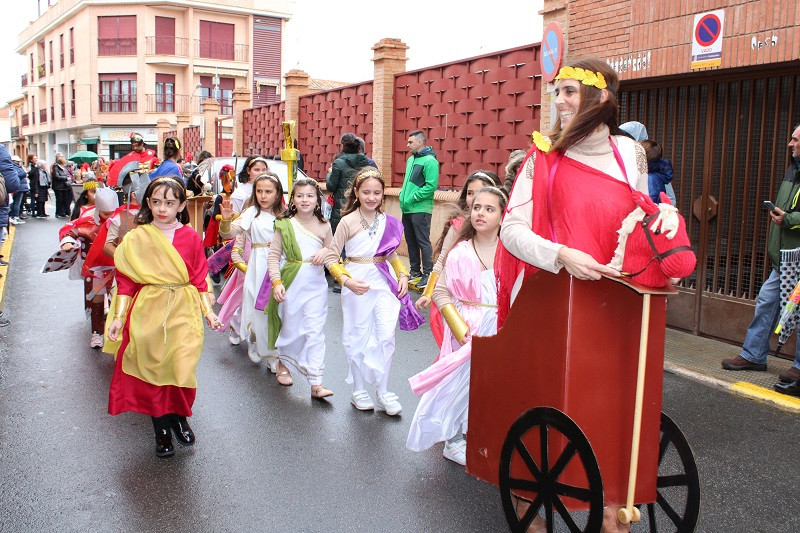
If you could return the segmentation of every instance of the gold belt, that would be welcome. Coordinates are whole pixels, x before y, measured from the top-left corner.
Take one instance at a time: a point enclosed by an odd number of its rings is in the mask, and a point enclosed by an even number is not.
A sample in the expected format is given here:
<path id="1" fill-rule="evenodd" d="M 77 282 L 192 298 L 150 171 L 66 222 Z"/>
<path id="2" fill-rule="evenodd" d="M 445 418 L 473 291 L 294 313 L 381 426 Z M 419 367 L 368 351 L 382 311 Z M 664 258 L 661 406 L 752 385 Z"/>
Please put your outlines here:
<path id="1" fill-rule="evenodd" d="M 286 262 L 289 263 L 309 263 L 309 264 L 313 262 L 312 260 L 297 260 L 287 259 Z"/>
<path id="2" fill-rule="evenodd" d="M 497 304 L 488 304 L 480 302 L 473 302 L 461 300 L 458 301 L 463 305 L 468 306 L 482 307 L 489 308 L 497 308 Z"/>
<path id="3" fill-rule="evenodd" d="M 175 289 L 186 287 L 191 285 L 191 283 L 187 282 L 185 283 L 179 283 L 157 284 L 148 284 L 148 285 L 159 288 L 172 290 Z"/>
<path id="4" fill-rule="evenodd" d="M 376 256 L 374 257 L 347 257 L 345 260 L 345 264 L 351 263 L 364 264 L 378 264 L 387 260 L 387 256 Z"/>
<path id="5" fill-rule="evenodd" d="M 256 248 L 269 248 L 271 243 L 257 243 L 251 245 L 251 248 L 255 249 Z"/>

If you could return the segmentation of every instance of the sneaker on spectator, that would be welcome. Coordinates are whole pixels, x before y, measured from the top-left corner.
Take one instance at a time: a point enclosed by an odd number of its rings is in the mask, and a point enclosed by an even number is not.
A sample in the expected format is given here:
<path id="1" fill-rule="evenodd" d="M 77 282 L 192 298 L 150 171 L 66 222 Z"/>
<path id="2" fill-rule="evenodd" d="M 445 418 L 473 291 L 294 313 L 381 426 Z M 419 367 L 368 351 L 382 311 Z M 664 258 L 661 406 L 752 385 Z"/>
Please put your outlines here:
<path id="1" fill-rule="evenodd" d="M 424 290 L 428 284 L 429 276 L 428 274 L 424 274 L 416 283 L 416 288 L 420 290 Z"/>
<path id="2" fill-rule="evenodd" d="M 95 332 L 92 335 L 90 343 L 90 347 L 96 349 L 102 348 L 104 344 L 103 336 Z"/>

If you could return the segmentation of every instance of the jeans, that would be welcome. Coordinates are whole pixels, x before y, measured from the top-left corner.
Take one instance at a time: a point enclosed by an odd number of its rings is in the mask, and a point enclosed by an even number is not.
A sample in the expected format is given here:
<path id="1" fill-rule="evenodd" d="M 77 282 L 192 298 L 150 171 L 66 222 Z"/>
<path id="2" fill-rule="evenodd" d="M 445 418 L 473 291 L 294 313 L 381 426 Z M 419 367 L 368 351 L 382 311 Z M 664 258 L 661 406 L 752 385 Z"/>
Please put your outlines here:
<path id="1" fill-rule="evenodd" d="M 402 221 L 404 228 L 404 233 L 408 249 L 410 265 L 411 277 L 417 277 L 423 274 L 430 274 L 433 267 L 432 256 L 433 258 L 433 249 L 430 239 L 431 213 L 411 213 L 402 215 Z M 422 270 L 420 267 L 420 262 L 422 265 Z"/>
<path id="2" fill-rule="evenodd" d="M 23 192 L 19 192 L 13 193 L 12 202 L 10 206 L 10 216 L 16 218 L 20 216 L 21 211 L 25 198 L 28 193 L 27 191 Z"/>
<path id="3" fill-rule="evenodd" d="M 762 286 L 759 292 L 754 313 L 754 317 L 747 331 L 741 354 L 743 358 L 753 363 L 760 364 L 766 363 L 769 350 L 769 341 L 777 323 L 779 315 L 782 310 L 780 303 L 780 276 L 777 270 L 773 269 L 770 275 Z M 800 369 L 800 341 L 798 341 L 795 357 L 793 364 L 795 368 Z"/>

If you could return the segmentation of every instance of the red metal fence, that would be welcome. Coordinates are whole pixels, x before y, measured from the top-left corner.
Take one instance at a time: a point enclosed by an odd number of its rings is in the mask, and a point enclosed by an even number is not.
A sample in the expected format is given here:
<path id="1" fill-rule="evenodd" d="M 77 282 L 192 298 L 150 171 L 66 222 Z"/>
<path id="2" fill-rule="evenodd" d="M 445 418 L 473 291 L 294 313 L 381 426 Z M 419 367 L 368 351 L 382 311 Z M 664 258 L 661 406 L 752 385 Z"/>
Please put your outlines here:
<path id="1" fill-rule="evenodd" d="M 285 102 L 280 102 L 245 110 L 243 118 L 243 149 L 244 153 L 239 155 L 277 155 L 283 147 L 284 142 L 282 124 L 284 120 Z"/>
<path id="2" fill-rule="evenodd" d="M 358 84 L 300 97 L 299 111 L 298 146 L 303 154 L 305 173 L 319 181 L 325 178 L 327 170 L 339 152 L 340 145 L 339 140 L 343 133 L 351 132 L 364 139 L 367 154 L 371 154 L 372 138 L 372 99 L 373 81 Z"/>
<path id="3" fill-rule="evenodd" d="M 539 65 L 539 43 L 531 45 L 419 70 L 398 74 L 395 79 L 395 100 L 392 183 L 396 186 L 401 185 L 407 158 L 407 134 L 416 129 L 424 131 L 441 164 L 439 187 L 457 188 L 462 185 L 469 173 L 479 168 L 491 170 L 503 177 L 503 169 L 513 149 L 528 149 L 531 143 L 530 134 L 539 127 L 541 75 Z"/>

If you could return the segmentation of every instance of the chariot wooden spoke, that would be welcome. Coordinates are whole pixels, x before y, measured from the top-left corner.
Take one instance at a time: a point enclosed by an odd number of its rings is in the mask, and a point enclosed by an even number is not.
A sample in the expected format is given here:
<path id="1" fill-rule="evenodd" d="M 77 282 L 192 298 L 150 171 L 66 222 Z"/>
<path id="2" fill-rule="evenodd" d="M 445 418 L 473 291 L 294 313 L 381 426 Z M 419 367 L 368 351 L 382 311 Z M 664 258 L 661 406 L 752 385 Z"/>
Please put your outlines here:
<path id="1" fill-rule="evenodd" d="M 673 474 L 675 475 L 663 476 L 659 476 L 657 479 L 657 487 L 659 488 L 684 486 L 688 486 L 688 476 L 685 474 Z"/>
<path id="2" fill-rule="evenodd" d="M 523 516 L 520 520 L 521 527 L 521 531 L 527 531 L 538 512 L 541 507 L 543 501 L 543 497 L 540 493 L 534 500 L 530 505 Z"/>
<path id="3" fill-rule="evenodd" d="M 651 533 L 657 533 L 657 524 L 655 511 L 655 507 L 652 503 L 647 505 L 648 512 L 648 516 L 650 528 Z"/>
<path id="4" fill-rule="evenodd" d="M 516 448 L 520 456 L 523 460 L 536 481 L 541 481 L 542 473 L 536 464 L 526 447 L 522 441 L 518 441 L 516 444 Z"/>
<path id="5" fill-rule="evenodd" d="M 514 478 L 510 478 L 508 483 L 509 489 L 513 490 L 528 491 L 534 492 L 538 493 L 540 489 L 540 483 L 536 481 L 524 479 Z"/>
<path id="6" fill-rule="evenodd" d="M 568 497 L 582 501 L 589 501 L 591 497 L 591 492 L 589 488 L 585 488 L 568 485 L 556 482 L 554 488 L 557 495 Z"/>
<path id="7" fill-rule="evenodd" d="M 657 502 L 662 509 L 667 515 L 673 523 L 673 524 L 678 525 L 682 523 L 682 519 L 674 509 L 673 509 L 660 492 L 657 492 Z"/>
<path id="8" fill-rule="evenodd" d="M 549 465 L 548 436 L 548 426 L 544 424 L 540 426 L 540 440 L 542 472 L 547 474 L 550 470 Z"/>
<path id="9" fill-rule="evenodd" d="M 552 499 L 548 498 L 544 500 L 545 514 L 545 518 L 548 529 L 548 531 L 553 531 L 553 503 Z"/>
<path id="10" fill-rule="evenodd" d="M 663 433 L 660 440 L 659 445 L 659 454 L 658 459 L 660 465 L 665 455 L 670 443 L 669 438 L 669 434 Z"/>
<path id="11" fill-rule="evenodd" d="M 577 452 L 577 449 L 574 443 L 570 441 L 567 445 L 550 471 L 553 478 L 557 479 Z"/>
<path id="12" fill-rule="evenodd" d="M 557 496 L 553 498 L 553 503 L 556 509 L 570 531 L 572 533 L 581 532 L 580 529 L 572 518 L 568 511 L 561 500 Z"/>

